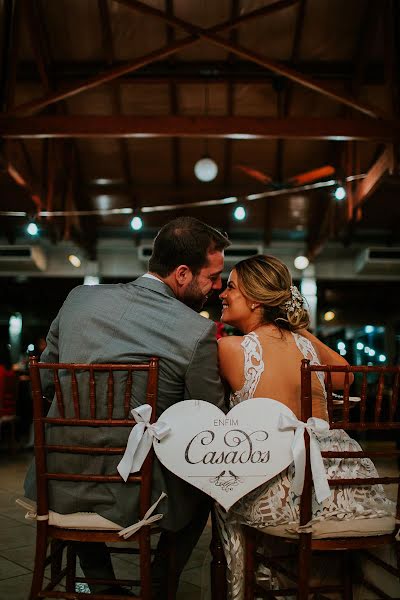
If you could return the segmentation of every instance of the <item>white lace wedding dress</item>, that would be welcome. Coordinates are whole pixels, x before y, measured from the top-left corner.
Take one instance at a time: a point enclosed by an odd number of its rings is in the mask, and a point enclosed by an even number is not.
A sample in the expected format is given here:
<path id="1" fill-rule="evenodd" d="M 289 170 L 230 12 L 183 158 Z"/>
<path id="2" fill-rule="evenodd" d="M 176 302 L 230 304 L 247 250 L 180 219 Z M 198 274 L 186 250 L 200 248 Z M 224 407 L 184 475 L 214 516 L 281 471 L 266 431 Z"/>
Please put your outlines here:
<path id="1" fill-rule="evenodd" d="M 227 563 L 228 593 L 229 600 L 243 600 L 244 541 L 241 524 L 259 528 L 287 524 L 295 527 L 299 521 L 299 498 L 291 490 L 291 482 L 295 471 L 292 465 L 268 482 L 253 491 L 240 500 L 227 512 L 217 505 L 216 510 Z M 313 496 L 313 521 L 336 519 L 360 519 L 393 515 L 393 504 L 385 496 L 382 486 L 377 486 L 361 488 L 354 487 L 334 488 L 330 497 L 320 505 Z M 245 382 L 242 389 L 231 394 L 230 399 L 230 408 L 243 401 L 254 397 L 259 382 L 265 368 L 261 344 L 256 333 L 252 332 L 244 336 L 242 344 L 244 351 L 244 370 Z M 371 477 L 376 476 L 376 469 L 370 459 L 353 460 L 330 459 L 323 461 L 330 478 Z M 317 434 L 321 450 L 360 450 L 359 444 L 353 440 L 342 430 L 333 430 L 323 434 Z M 298 348 L 304 357 L 310 360 L 311 364 L 320 364 L 314 348 L 309 340 L 298 334 L 292 333 Z M 324 396 L 326 398 L 323 373 L 317 373 Z"/>

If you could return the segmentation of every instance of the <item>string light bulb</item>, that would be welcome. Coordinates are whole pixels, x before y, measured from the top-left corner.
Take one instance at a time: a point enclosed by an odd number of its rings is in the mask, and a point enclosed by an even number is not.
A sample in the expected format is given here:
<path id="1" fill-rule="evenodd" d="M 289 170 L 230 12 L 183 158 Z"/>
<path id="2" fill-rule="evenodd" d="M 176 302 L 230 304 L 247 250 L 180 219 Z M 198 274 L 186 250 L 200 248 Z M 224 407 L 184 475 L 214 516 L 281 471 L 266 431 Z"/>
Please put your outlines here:
<path id="1" fill-rule="evenodd" d="M 238 221 L 242 221 L 246 219 L 247 213 L 246 209 L 243 206 L 239 205 L 234 210 L 233 214 L 234 218 Z"/>
<path id="2" fill-rule="evenodd" d="M 346 192 L 345 188 L 341 185 L 338 185 L 335 190 L 334 192 L 334 196 L 336 200 L 340 201 L 346 198 Z"/>
<path id="3" fill-rule="evenodd" d="M 134 216 L 131 221 L 130 224 L 131 227 L 133 231 L 139 231 L 142 229 L 143 225 L 143 221 L 140 216 Z"/>
<path id="4" fill-rule="evenodd" d="M 26 229 L 27 233 L 31 236 L 35 236 L 38 235 L 39 231 L 39 229 L 36 223 L 35 222 L 31 222 L 27 225 Z"/>

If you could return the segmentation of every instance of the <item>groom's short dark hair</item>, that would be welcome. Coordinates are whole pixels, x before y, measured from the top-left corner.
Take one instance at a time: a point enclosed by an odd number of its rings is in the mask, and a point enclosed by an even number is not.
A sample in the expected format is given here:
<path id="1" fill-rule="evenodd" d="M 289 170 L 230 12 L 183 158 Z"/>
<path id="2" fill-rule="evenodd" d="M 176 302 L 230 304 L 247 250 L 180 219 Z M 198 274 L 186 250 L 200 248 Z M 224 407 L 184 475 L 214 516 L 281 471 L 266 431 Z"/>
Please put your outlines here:
<path id="1" fill-rule="evenodd" d="M 230 245 L 230 241 L 225 234 L 193 217 L 179 217 L 164 225 L 158 233 L 154 241 L 153 250 L 149 263 L 149 271 L 164 277 L 168 276 L 176 267 L 183 264 L 188 266 L 195 276 L 207 263 L 207 254 L 223 250 Z"/>

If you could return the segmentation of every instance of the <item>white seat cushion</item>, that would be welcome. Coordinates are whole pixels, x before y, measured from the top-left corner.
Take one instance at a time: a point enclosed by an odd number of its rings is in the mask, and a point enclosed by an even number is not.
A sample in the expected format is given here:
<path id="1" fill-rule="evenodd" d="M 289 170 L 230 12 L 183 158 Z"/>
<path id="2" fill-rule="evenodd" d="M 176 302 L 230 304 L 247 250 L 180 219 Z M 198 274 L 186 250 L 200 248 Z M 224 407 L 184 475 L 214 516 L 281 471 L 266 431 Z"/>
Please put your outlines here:
<path id="1" fill-rule="evenodd" d="M 92 530 L 100 530 L 119 531 L 123 529 L 123 527 L 111 521 L 96 513 L 88 512 L 79 512 L 66 514 L 62 514 L 51 510 L 49 512 L 49 525 L 62 528 Z M 36 520 L 36 515 L 37 507 L 36 502 L 26 498 L 16 500 L 18 504 L 28 511 L 25 516 L 26 519 L 31 520 Z"/>
<path id="2" fill-rule="evenodd" d="M 49 510 L 49 525 L 61 528 L 91 530 L 110 530 L 119 531 L 123 528 L 121 526 L 111 521 L 96 513 L 87 513 L 81 512 L 66 514 L 62 514 Z"/>
<path id="3" fill-rule="evenodd" d="M 349 520 L 328 520 L 316 522 L 312 524 L 313 535 L 311 536 L 315 539 L 350 537 L 362 537 L 388 534 L 393 532 L 396 525 L 394 516 L 381 517 Z M 298 533 L 289 530 L 292 529 L 287 525 L 270 526 L 259 530 L 265 533 L 275 536 L 294 539 L 299 537 Z"/>

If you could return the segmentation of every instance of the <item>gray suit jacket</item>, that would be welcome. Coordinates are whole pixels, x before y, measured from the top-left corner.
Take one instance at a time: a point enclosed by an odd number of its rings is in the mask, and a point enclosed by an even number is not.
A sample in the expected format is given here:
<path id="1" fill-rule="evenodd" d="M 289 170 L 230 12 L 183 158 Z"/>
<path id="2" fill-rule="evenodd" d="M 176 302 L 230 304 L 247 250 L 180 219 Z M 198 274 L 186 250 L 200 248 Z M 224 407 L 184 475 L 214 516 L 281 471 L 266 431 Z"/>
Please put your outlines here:
<path id="1" fill-rule="evenodd" d="M 47 339 L 47 347 L 40 360 L 46 362 L 85 363 L 138 362 L 154 355 L 160 358 L 158 401 L 158 416 L 171 405 L 185 399 L 199 399 L 209 401 L 222 408 L 224 394 L 217 367 L 217 349 L 214 324 L 177 300 L 169 287 L 159 280 L 142 277 L 127 284 L 91 286 L 80 286 L 71 291 L 50 328 Z M 53 481 L 50 486 L 50 507 L 61 514 L 83 511 L 96 512 L 124 527 L 138 520 L 137 487 L 132 484 L 95 484 Z M 160 525 L 167 529 L 176 530 L 185 526 L 191 519 L 200 503 L 206 500 L 203 494 L 168 471 L 155 459 L 153 474 L 153 502 L 164 490 L 169 496 L 158 507 L 165 515 Z M 66 463 L 78 473 L 114 472 L 121 457 L 77 455 L 73 456 L 51 453 L 48 458 L 48 469 L 62 470 Z M 89 436 L 91 445 L 125 445 L 130 429 L 108 428 L 95 428 L 79 429 L 79 436 Z M 60 443 L 79 443 L 77 428 L 48 427 L 48 440 Z M 145 387 L 142 372 L 134 375 L 132 407 L 143 403 Z M 25 482 L 25 492 L 28 498 L 35 498 L 35 473 L 31 468 Z M 45 376 L 42 380 L 45 395 L 53 398 L 54 390 L 51 378 Z M 104 398 L 101 403 L 105 407 L 105 381 L 100 379 L 96 386 L 96 395 Z M 120 392 L 113 416 L 122 417 L 123 397 Z M 81 416 L 84 412 L 85 399 L 80 393 Z M 57 408 L 54 401 L 49 414 L 57 416 Z M 116 391 L 122 383 L 117 376 L 115 386 Z M 68 387 L 63 396 L 68 398 Z M 83 389 L 83 382 L 78 386 Z"/>

